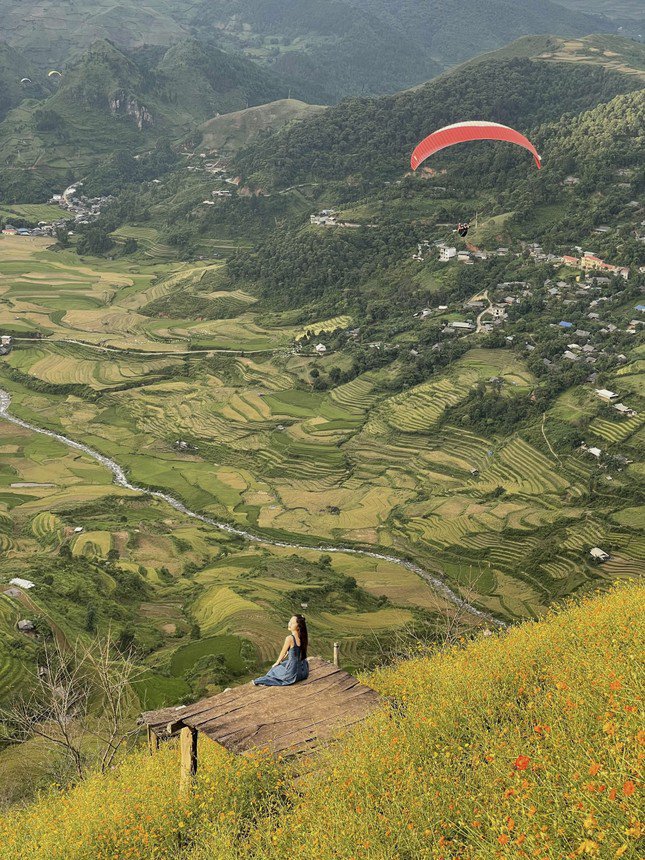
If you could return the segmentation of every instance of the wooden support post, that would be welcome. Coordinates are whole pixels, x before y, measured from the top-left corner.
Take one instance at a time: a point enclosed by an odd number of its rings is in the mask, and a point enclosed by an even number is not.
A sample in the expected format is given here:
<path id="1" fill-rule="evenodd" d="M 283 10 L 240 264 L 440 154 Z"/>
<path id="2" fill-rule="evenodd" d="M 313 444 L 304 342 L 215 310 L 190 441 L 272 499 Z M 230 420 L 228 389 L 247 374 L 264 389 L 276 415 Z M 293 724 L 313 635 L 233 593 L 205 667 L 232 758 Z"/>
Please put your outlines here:
<path id="1" fill-rule="evenodd" d="M 158 751 L 160 742 L 158 736 L 154 733 L 149 724 L 147 727 L 147 738 L 149 751 L 151 755 Z"/>
<path id="2" fill-rule="evenodd" d="M 180 790 L 183 792 L 189 790 L 193 778 L 197 771 L 198 760 L 197 759 L 197 746 L 198 734 L 197 730 L 189 727 L 181 728 L 180 737 L 181 768 L 180 783 Z"/>
<path id="3" fill-rule="evenodd" d="M 340 667 L 340 643 L 335 642 L 333 648 L 333 662 L 336 667 Z"/>

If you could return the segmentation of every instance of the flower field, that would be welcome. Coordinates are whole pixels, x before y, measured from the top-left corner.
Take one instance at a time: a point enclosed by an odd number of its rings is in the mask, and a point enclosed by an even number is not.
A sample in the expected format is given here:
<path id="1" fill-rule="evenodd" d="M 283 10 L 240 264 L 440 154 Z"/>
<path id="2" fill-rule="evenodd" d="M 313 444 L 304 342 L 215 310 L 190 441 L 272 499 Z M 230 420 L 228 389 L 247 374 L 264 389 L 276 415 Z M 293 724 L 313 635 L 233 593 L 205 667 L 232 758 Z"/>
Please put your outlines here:
<path id="1" fill-rule="evenodd" d="M 206 740 L 200 745 L 201 768 L 192 793 L 182 798 L 177 793 L 178 751 L 168 744 L 154 758 L 137 751 L 107 777 L 96 776 L 68 792 L 46 794 L 30 806 L 4 816 L 0 825 L 1 860 L 125 860 L 131 858 L 177 860 L 262 860 L 302 856 L 325 860 L 458 860 L 483 860 L 514 857 L 565 860 L 590 857 L 634 859 L 641 856 L 643 824 L 639 819 L 640 776 L 645 740 L 642 723 L 643 586 L 629 583 L 533 622 L 433 654 L 420 653 L 396 666 L 371 674 L 365 681 L 399 703 L 394 710 L 388 705 L 338 746 L 320 753 L 313 763 L 301 764 L 232 757 Z"/>

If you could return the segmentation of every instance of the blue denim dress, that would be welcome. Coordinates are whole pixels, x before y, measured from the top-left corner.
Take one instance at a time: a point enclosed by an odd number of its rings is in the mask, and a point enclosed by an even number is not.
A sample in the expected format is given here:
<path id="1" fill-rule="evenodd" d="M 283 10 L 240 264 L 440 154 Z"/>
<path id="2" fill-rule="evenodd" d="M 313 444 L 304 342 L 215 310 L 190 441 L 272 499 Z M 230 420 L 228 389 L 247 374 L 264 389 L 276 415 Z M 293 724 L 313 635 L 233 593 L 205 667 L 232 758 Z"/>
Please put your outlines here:
<path id="1" fill-rule="evenodd" d="M 309 668 L 307 660 L 301 656 L 301 649 L 294 638 L 294 643 L 284 660 L 279 664 L 271 668 L 267 674 L 254 680 L 254 685 L 271 686 L 287 686 L 306 679 L 309 673 Z"/>

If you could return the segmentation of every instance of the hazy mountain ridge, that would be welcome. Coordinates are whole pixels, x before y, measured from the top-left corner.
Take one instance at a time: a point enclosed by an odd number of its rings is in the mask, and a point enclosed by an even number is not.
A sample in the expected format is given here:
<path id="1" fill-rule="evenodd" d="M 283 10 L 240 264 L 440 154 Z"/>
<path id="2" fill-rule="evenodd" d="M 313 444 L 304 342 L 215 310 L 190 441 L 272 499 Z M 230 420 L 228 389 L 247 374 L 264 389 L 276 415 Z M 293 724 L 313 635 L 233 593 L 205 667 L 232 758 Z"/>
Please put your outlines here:
<path id="1" fill-rule="evenodd" d="M 150 0 L 144 6 L 115 4 L 108 0 L 70 0 L 65 5 L 47 0 L 37 0 L 22 14 L 11 0 L 0 0 L 0 15 L 4 22 L 5 40 L 22 49 L 39 64 L 61 64 L 99 38 L 112 40 L 118 46 L 131 49 L 147 45 L 169 45 L 192 34 L 208 40 L 215 39 L 228 49 L 244 52 L 277 72 L 294 77 L 309 90 L 313 101 L 335 101 L 348 94 L 393 92 L 426 80 L 448 67 L 527 33 L 554 32 L 567 36 L 616 29 L 608 17 L 571 10 L 549 0 L 486 0 L 469 4 L 467 15 L 446 0 L 398 0 L 394 4 L 376 0 L 229 0 L 192 2 L 185 0 Z"/>

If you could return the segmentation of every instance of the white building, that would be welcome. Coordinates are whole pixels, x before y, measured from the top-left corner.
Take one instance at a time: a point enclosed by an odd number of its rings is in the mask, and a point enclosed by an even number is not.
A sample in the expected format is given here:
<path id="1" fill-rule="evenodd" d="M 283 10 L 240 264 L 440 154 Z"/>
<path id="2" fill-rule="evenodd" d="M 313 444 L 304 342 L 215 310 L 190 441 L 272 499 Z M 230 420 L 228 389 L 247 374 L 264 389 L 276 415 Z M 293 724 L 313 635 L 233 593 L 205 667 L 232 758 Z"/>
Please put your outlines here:
<path id="1" fill-rule="evenodd" d="M 454 329 L 469 331 L 474 331 L 475 327 L 472 323 L 468 322 L 456 321 L 450 322 L 450 326 Z"/>
<path id="2" fill-rule="evenodd" d="M 599 561 L 603 562 L 610 559 L 610 555 L 599 547 L 595 547 L 590 550 L 591 556 Z"/>
<path id="3" fill-rule="evenodd" d="M 320 343 L 319 344 L 315 346 L 315 351 L 320 355 L 324 354 L 327 352 L 327 348 L 324 344 Z"/>
<path id="4" fill-rule="evenodd" d="M 35 587 L 35 583 L 25 579 L 17 578 L 17 577 L 10 580 L 10 585 L 13 585 L 23 589 L 28 590 Z"/>
<path id="5" fill-rule="evenodd" d="M 595 392 L 598 397 L 608 402 L 612 402 L 617 399 L 618 399 L 619 395 L 618 394 L 606 389 L 596 389 Z"/>
<path id="6" fill-rule="evenodd" d="M 441 262 L 447 262 L 456 257 L 457 255 L 457 251 L 456 247 L 448 247 L 444 246 L 439 249 L 439 258 Z"/>

